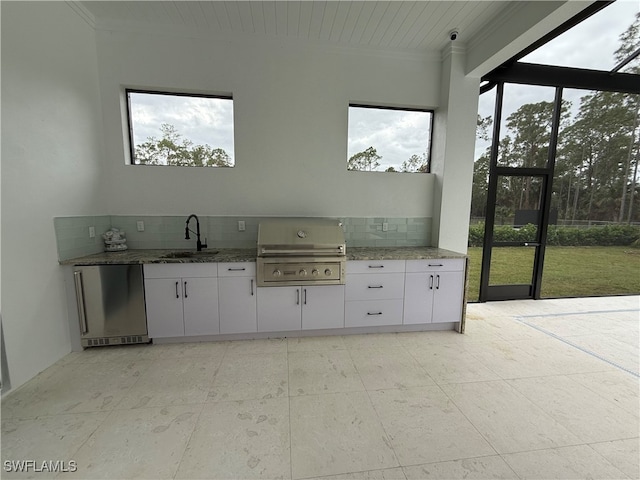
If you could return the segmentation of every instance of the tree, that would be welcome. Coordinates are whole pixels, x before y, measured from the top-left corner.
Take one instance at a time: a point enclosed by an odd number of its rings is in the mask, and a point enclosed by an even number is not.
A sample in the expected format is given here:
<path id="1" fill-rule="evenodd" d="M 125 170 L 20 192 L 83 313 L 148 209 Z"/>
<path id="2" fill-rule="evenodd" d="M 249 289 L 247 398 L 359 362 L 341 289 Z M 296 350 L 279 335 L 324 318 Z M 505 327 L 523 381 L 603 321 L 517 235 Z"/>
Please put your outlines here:
<path id="1" fill-rule="evenodd" d="M 428 153 L 424 152 L 422 155 L 418 155 L 414 154 L 407 160 L 403 162 L 402 167 L 402 172 L 415 172 L 426 173 L 428 172 L 429 160 Z"/>
<path id="2" fill-rule="evenodd" d="M 174 126 L 169 124 L 162 124 L 160 128 L 162 135 L 161 139 L 151 136 L 141 144 L 135 146 L 135 158 L 137 163 L 147 165 L 205 166 L 211 166 L 228 167 L 232 165 L 230 157 L 224 149 L 212 147 L 208 145 L 194 145 L 190 140 L 183 138 Z"/>
<path id="3" fill-rule="evenodd" d="M 375 171 L 380 164 L 378 160 L 382 160 L 382 156 L 378 155 L 376 149 L 372 146 L 363 151 L 355 154 L 349 158 L 347 166 L 348 170 L 365 171 Z"/>

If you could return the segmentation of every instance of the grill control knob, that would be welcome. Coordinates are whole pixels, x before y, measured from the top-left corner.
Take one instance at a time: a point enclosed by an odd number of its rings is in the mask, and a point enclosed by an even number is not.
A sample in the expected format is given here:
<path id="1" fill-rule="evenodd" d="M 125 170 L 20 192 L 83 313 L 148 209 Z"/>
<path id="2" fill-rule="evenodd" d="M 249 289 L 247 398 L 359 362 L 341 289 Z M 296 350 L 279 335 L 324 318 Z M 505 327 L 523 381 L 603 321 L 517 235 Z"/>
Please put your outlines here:
<path id="1" fill-rule="evenodd" d="M 273 271 L 272 275 L 275 277 L 280 277 L 282 273 L 281 272 L 281 271 L 277 269 Z"/>
<path id="2" fill-rule="evenodd" d="M 331 276 L 332 274 L 332 273 L 331 269 L 327 268 L 326 270 L 325 268 L 324 274 L 325 272 L 325 276 Z"/>
<path id="3" fill-rule="evenodd" d="M 319 271 L 317 269 L 313 269 L 312 272 L 312 276 L 317 277 L 319 275 Z"/>
<path id="4" fill-rule="evenodd" d="M 307 271 L 305 269 L 301 269 L 299 272 L 299 276 L 302 277 L 306 277 L 307 275 Z"/>

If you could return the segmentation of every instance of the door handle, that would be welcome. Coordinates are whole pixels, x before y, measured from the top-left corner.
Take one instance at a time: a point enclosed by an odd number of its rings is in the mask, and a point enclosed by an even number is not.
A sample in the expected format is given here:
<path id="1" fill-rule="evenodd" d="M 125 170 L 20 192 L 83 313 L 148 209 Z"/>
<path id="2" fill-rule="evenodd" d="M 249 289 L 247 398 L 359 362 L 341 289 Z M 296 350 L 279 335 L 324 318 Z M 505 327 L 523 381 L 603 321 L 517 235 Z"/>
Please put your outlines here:
<path id="1" fill-rule="evenodd" d="M 184 281 L 184 298 L 188 298 L 187 289 L 187 283 L 188 282 Z"/>
<path id="2" fill-rule="evenodd" d="M 300 291 L 297 287 L 296 289 L 296 305 L 299 305 L 300 303 Z"/>
<path id="3" fill-rule="evenodd" d="M 251 279 L 250 284 L 250 293 L 252 297 L 254 294 L 254 279 Z"/>
<path id="4" fill-rule="evenodd" d="M 86 315 L 83 284 L 82 273 L 81 271 L 75 271 L 74 274 L 74 279 L 76 291 L 76 298 L 78 314 L 80 325 L 81 334 L 84 335 L 88 333 L 88 329 Z"/>
<path id="5" fill-rule="evenodd" d="M 175 288 L 176 298 L 179 298 L 179 291 L 178 289 L 179 283 L 177 280 L 175 283 Z"/>
<path id="6" fill-rule="evenodd" d="M 436 287 L 437 291 L 439 289 L 440 279 L 440 275 L 436 275 Z"/>
<path id="7" fill-rule="evenodd" d="M 430 275 L 429 285 L 429 289 L 431 290 L 433 289 L 433 285 L 434 277 L 433 275 Z"/>
<path id="8" fill-rule="evenodd" d="M 304 296 L 303 298 L 303 302 L 305 306 L 307 303 L 307 290 L 306 287 L 303 291 Z"/>

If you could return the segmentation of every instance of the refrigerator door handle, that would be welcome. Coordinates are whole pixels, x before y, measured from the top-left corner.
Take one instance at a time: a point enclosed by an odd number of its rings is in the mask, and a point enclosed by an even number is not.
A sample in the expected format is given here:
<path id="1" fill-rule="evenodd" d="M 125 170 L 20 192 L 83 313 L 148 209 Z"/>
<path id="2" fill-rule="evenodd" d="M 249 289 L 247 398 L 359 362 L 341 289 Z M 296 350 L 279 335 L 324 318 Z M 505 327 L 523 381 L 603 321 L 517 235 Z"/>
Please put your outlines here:
<path id="1" fill-rule="evenodd" d="M 82 276 L 82 271 L 74 271 L 74 278 L 76 293 L 76 300 L 79 320 L 81 333 L 82 335 L 86 335 L 88 333 L 88 329 L 86 315 L 84 296 L 84 292 Z"/>

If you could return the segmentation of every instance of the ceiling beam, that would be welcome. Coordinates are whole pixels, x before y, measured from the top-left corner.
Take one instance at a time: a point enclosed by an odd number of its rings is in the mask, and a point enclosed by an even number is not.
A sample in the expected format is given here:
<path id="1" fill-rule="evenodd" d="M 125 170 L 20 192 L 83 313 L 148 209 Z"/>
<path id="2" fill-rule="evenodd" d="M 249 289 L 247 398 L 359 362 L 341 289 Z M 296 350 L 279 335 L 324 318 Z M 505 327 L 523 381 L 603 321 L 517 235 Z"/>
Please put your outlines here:
<path id="1" fill-rule="evenodd" d="M 625 73 L 612 73 L 604 71 L 556 66 L 540 65 L 521 62 L 517 62 L 511 65 L 500 67 L 482 78 L 483 81 L 496 82 L 502 82 L 533 85 L 581 89 L 619 92 L 633 94 L 640 94 L 640 75 Z"/>

